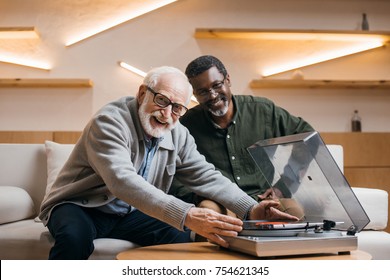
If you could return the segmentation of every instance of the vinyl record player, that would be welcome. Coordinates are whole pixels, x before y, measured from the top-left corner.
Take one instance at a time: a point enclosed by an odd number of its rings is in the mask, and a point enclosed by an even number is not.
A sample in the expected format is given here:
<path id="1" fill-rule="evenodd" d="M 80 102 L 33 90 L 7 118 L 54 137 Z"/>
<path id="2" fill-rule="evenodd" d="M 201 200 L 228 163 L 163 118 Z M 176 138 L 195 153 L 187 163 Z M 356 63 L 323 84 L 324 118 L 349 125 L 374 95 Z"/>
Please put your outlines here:
<path id="1" fill-rule="evenodd" d="M 280 200 L 281 205 L 285 204 L 292 209 L 295 215 L 300 215 L 298 222 L 280 221 L 244 221 L 243 230 L 237 237 L 225 237 L 229 244 L 230 249 L 260 257 L 328 253 L 347 253 L 357 249 L 358 241 L 355 234 L 363 229 L 369 222 L 368 217 L 320 136 L 318 132 L 310 132 L 259 141 L 247 149 L 261 171 L 272 191 L 272 198 Z"/>

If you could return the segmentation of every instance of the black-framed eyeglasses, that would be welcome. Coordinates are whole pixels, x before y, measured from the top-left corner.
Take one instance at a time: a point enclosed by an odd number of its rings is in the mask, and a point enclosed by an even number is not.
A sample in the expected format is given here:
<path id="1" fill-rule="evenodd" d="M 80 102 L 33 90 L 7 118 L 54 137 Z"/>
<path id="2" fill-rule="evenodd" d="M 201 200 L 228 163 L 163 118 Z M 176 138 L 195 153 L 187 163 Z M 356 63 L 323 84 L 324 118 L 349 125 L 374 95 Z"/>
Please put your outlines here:
<path id="1" fill-rule="evenodd" d="M 203 89 L 195 91 L 195 94 L 199 96 L 200 97 L 205 97 L 209 95 L 212 91 L 215 92 L 219 92 L 217 91 L 221 90 L 224 85 L 226 78 L 225 76 L 224 79 L 222 81 L 218 81 L 214 82 L 214 83 L 211 88 L 207 89 Z"/>
<path id="2" fill-rule="evenodd" d="M 147 85 L 147 90 L 151 92 L 154 96 L 153 98 L 153 102 L 158 106 L 162 108 L 165 108 L 169 106 L 170 105 L 172 105 L 172 111 L 175 115 L 179 116 L 183 116 L 188 110 L 188 108 L 183 105 L 177 103 L 173 103 L 169 98 L 162 94 L 154 91 L 153 89 L 148 86 Z"/>

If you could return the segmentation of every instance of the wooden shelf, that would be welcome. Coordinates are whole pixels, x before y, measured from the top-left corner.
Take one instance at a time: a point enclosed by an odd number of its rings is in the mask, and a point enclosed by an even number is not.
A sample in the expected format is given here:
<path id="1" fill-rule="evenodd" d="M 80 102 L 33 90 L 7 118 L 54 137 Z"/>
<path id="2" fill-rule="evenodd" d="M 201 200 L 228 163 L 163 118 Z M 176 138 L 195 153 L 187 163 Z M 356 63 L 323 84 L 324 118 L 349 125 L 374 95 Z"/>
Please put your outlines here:
<path id="1" fill-rule="evenodd" d="M 367 38 L 377 38 L 386 41 L 390 41 L 390 32 L 374 31 L 358 31 L 350 30 L 346 31 L 336 30 L 309 30 L 263 29 L 236 29 L 214 28 L 197 28 L 195 31 L 195 38 L 201 38 L 230 39 L 251 39 L 284 40 L 314 40 L 318 39 L 325 40 L 346 40 L 350 39 L 353 40 Z"/>
<path id="2" fill-rule="evenodd" d="M 35 87 L 59 88 L 82 87 L 93 87 L 93 82 L 89 79 L 0 79 L 0 87 L 16 87 L 20 88 L 25 87 Z"/>
<path id="3" fill-rule="evenodd" d="M 307 66 L 316 63 L 321 63 L 333 59 L 385 46 L 390 43 L 390 32 L 376 31 L 334 30 L 314 30 L 270 29 L 240 29 L 212 28 L 197 28 L 195 31 L 195 38 L 211 39 L 222 40 L 222 39 L 261 40 L 262 48 L 262 52 L 269 53 L 276 57 L 269 65 L 278 66 L 282 68 L 279 72 L 263 69 L 264 73 L 262 75 L 265 77 Z M 389 84 L 388 81 L 301 81 L 254 81 L 252 87 L 307 87 L 362 88 L 388 88 Z M 293 65 L 299 64 L 295 68 L 283 66 L 290 63 Z"/>
<path id="4" fill-rule="evenodd" d="M 259 79 L 257 80 L 252 80 L 250 84 L 250 88 L 333 88 L 356 89 L 386 89 L 390 88 L 390 80 L 367 80 L 363 81 L 343 80 L 314 80 L 274 79 Z"/>
<path id="5" fill-rule="evenodd" d="M 0 39 L 35 39 L 39 38 L 38 32 L 37 31 L 35 27 L 0 27 Z"/>

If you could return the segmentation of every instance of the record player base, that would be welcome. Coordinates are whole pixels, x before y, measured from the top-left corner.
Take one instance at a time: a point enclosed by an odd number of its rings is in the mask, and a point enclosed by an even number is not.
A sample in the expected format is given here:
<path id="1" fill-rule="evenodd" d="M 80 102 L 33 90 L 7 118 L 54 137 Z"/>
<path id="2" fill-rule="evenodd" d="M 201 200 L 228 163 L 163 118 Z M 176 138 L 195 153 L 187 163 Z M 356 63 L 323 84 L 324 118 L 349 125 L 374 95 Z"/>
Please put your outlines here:
<path id="1" fill-rule="evenodd" d="M 352 251 L 348 254 L 333 254 L 329 253 L 323 254 L 316 254 L 284 256 L 261 258 L 229 250 L 208 242 L 194 242 L 192 243 L 185 243 L 169 244 L 141 247 L 122 252 L 117 255 L 117 260 L 245 260 L 268 259 L 281 259 L 304 260 L 371 260 L 371 255 L 363 251 L 357 250 Z"/>

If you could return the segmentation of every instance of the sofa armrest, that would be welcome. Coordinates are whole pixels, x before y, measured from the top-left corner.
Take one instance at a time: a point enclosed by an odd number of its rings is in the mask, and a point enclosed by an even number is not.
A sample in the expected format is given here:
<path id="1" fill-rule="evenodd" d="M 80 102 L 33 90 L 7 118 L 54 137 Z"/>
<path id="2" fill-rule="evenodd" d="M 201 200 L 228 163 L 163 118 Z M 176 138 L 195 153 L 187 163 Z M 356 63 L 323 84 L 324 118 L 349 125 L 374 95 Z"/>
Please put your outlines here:
<path id="1" fill-rule="evenodd" d="M 342 173 L 344 173 L 344 161 L 343 146 L 334 144 L 329 144 L 331 145 L 327 145 L 326 144 L 327 148 L 335 161 Z"/>
<path id="2" fill-rule="evenodd" d="M 383 230 L 387 227 L 388 219 L 388 194 L 385 190 L 370 188 L 351 187 L 362 206 L 369 218 L 371 222 L 363 229 L 368 230 Z"/>

